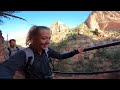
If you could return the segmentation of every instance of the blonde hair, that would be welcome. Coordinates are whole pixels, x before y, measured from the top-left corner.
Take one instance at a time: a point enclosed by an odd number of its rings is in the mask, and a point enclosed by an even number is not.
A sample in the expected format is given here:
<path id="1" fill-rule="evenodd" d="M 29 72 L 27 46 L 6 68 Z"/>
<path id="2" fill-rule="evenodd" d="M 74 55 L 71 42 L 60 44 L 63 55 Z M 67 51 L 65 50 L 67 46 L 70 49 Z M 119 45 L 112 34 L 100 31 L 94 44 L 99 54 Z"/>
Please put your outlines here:
<path id="1" fill-rule="evenodd" d="M 45 26 L 37 26 L 35 25 L 31 27 L 27 35 L 26 41 L 26 45 L 30 45 L 32 40 L 35 40 L 33 39 L 34 37 L 39 35 L 39 30 L 50 30 L 50 28 Z"/>

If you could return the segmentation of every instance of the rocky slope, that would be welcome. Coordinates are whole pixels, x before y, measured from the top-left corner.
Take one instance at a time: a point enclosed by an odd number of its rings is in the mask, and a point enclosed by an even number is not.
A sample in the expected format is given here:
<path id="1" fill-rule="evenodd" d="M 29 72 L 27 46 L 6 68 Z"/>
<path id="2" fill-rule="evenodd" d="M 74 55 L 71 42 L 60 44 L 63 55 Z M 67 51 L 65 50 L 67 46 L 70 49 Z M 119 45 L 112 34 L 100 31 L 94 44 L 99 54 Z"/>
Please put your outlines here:
<path id="1" fill-rule="evenodd" d="M 120 33 L 120 11 L 93 11 L 89 16 L 85 22 L 88 27 L 93 30 L 97 29 L 106 30 L 119 31 Z"/>

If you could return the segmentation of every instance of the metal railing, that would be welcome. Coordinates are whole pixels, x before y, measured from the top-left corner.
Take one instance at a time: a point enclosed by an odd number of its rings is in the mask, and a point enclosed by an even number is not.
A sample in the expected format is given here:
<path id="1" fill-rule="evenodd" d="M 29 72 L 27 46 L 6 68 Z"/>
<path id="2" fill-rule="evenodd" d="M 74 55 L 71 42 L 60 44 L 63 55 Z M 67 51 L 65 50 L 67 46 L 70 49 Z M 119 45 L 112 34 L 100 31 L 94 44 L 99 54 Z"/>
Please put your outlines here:
<path id="1" fill-rule="evenodd" d="M 53 71 L 53 73 L 60 74 L 74 74 L 83 75 L 90 74 L 88 75 L 95 74 L 100 74 L 109 73 L 120 72 L 120 70 L 111 70 L 113 71 L 108 71 L 94 72 L 65 72 L 57 71 Z M 120 41 L 114 41 L 116 42 L 112 42 L 105 44 L 103 44 L 91 47 L 86 48 L 83 50 L 84 52 L 96 49 L 105 48 L 106 47 L 115 46 L 120 44 Z"/>

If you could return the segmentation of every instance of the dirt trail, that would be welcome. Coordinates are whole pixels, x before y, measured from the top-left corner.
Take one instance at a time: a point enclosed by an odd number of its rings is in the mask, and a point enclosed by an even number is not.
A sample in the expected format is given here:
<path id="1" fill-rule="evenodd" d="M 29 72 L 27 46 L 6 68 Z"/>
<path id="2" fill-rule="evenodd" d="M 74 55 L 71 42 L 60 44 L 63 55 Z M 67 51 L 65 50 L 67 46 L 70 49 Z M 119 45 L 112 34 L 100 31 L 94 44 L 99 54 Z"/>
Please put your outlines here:
<path id="1" fill-rule="evenodd" d="M 109 73 L 95 74 L 90 74 L 92 75 L 88 74 L 86 75 L 80 74 L 82 75 L 74 74 L 70 74 L 72 75 L 68 74 L 70 75 L 62 74 L 55 74 L 54 79 L 120 79 L 120 72 L 111 72 L 113 73 Z"/>

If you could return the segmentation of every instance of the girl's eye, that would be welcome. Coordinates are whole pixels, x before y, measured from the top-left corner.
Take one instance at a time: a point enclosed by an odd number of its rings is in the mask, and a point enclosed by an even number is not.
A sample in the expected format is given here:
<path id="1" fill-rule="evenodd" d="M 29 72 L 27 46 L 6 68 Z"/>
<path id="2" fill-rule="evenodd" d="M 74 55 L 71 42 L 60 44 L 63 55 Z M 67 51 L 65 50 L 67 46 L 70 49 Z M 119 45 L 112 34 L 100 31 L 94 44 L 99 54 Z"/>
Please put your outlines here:
<path id="1" fill-rule="evenodd" d="M 41 39 L 45 39 L 47 38 L 43 38 Z"/>

